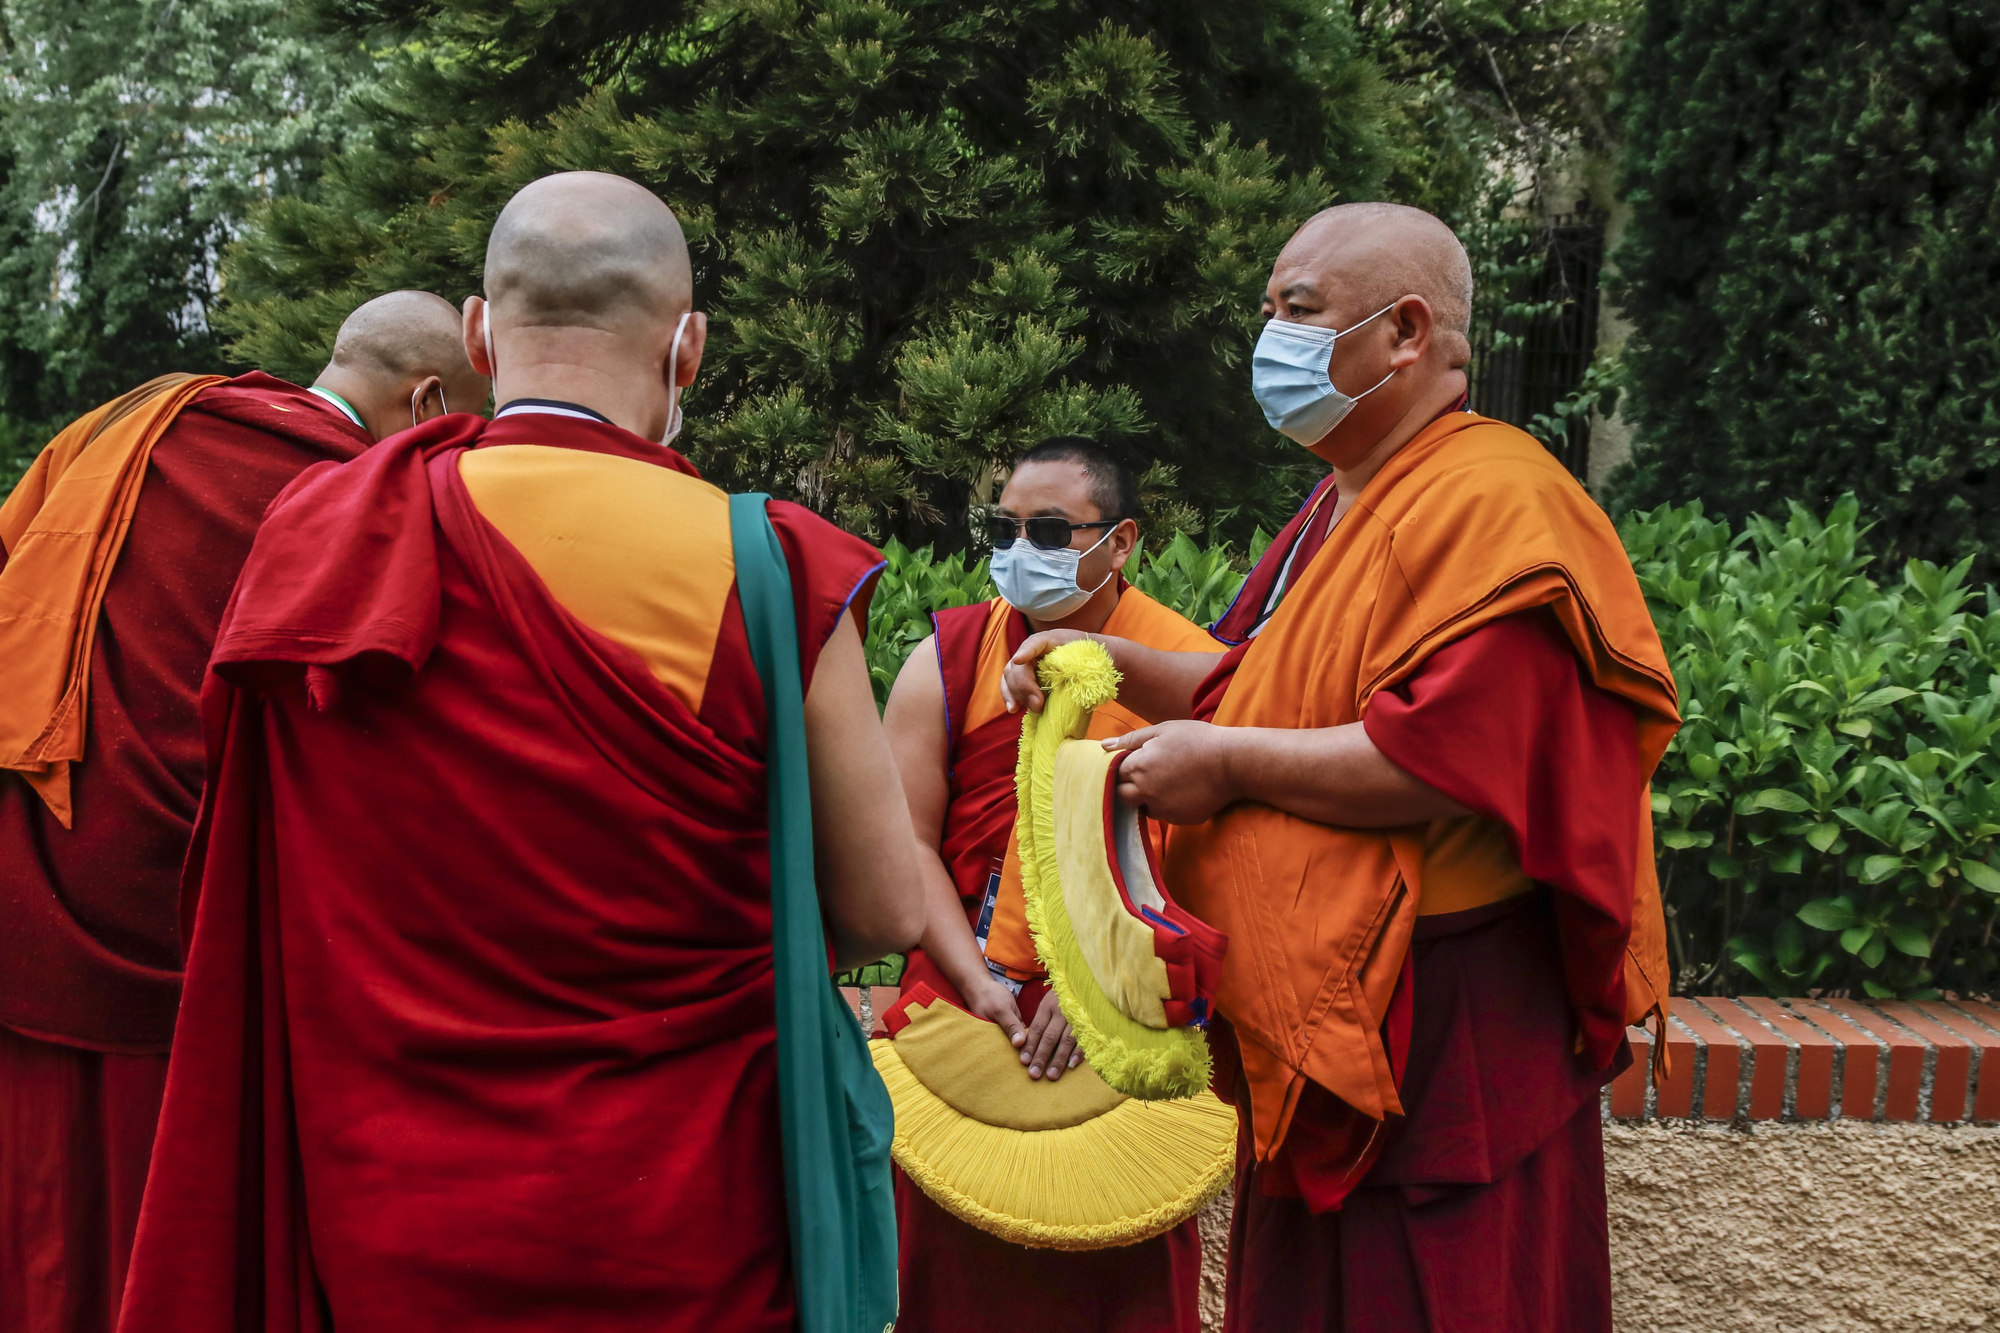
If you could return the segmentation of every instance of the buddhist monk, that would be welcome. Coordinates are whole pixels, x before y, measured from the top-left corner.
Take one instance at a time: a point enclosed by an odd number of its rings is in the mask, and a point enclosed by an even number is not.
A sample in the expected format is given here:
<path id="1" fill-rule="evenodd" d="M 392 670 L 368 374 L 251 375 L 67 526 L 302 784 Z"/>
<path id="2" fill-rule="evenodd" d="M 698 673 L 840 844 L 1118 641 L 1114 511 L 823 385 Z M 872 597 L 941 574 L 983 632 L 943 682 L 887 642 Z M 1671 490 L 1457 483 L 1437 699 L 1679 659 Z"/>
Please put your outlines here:
<path id="1" fill-rule="evenodd" d="M 121 1325 L 125 1333 L 234 1329 L 790 1330 L 795 1324 L 777 1090 L 766 710 L 732 555 L 730 501 L 669 445 L 706 342 L 680 224 L 652 192 L 618 176 L 570 172 L 538 180 L 512 197 L 489 235 L 482 297 L 466 301 L 465 347 L 495 387 L 495 418 L 447 415 L 293 487 L 268 514 L 225 618 L 203 694 L 211 774 L 189 860 L 186 906 L 193 911 L 186 989 Z M 768 505 L 792 586 L 820 888 L 835 965 L 854 966 L 916 941 L 923 907 L 908 816 L 863 659 L 861 626 L 881 561 L 875 550 L 794 505 Z"/>
<path id="2" fill-rule="evenodd" d="M 396 292 L 364 304 L 341 326 L 332 359 L 310 391 L 266 375 L 162 377 L 84 416 L 46 447 L 0 513 L 0 765 L 0 880 L 0 1325 L 15 1333 L 108 1330 L 116 1316 L 157 1117 L 180 990 L 179 877 L 204 776 L 197 693 L 225 602 L 267 503 L 304 468 L 354 457 L 375 440 L 453 407 L 481 407 L 487 390 L 464 356 L 455 308 L 427 292 Z"/>
<path id="3" fill-rule="evenodd" d="M 1207 633 L 1126 582 L 1122 573 L 1139 549 L 1137 490 L 1129 470 L 1107 451 L 1086 441 L 1064 438 L 1043 443 L 1020 457 L 990 519 L 993 578 L 1002 595 L 992 601 L 935 613 L 936 633 L 917 646 L 899 676 L 884 712 L 920 845 L 919 861 L 930 893 L 922 947 L 909 957 L 902 988 L 923 984 L 1006 1029 L 1033 1077 L 1057 1079 L 1081 1058 L 1029 934 L 1013 836 L 1020 715 L 1003 706 L 999 679 L 1009 659 L 1033 633 L 1057 629 L 1110 636 L 1169 652 L 1202 651 L 1215 645 Z M 899 1172 L 897 1181 L 902 1305 L 898 1328 L 908 1333 L 1007 1333 L 1026 1328 L 1083 1333 L 1193 1333 L 1199 1326 L 1199 1239 L 1192 1219 L 1158 1239 L 1119 1249 L 1077 1252 L 1029 1250 L 985 1233 L 946 1212 Z M 1150 720 L 1114 702 L 1095 712 L 1091 736 L 1115 737 Z"/>
<path id="4" fill-rule="evenodd" d="M 1213 1031 L 1221 1080 L 1247 1126 L 1232 1234 L 1227 1326 L 1234 1330 L 1607 1330 L 1612 1326 L 1598 1090 L 1629 1058 L 1625 1024 L 1666 1006 L 1663 926 L 1650 845 L 1649 776 L 1677 724 L 1674 683 L 1616 531 L 1575 481 L 1528 435 L 1464 410 L 1472 277 L 1463 249 L 1442 222 L 1413 208 L 1363 203 L 1318 214 L 1283 249 L 1269 280 L 1251 385 L 1270 422 L 1333 469 L 1265 554 L 1215 633 L 1235 645 L 1219 658 L 1112 641 L 1127 704 L 1163 722 L 1106 743 L 1131 749 L 1119 790 L 1170 825 L 1165 870 L 1178 901 L 1230 935 Z M 1006 670 L 1009 701 L 1039 707 L 1031 662 L 1067 632 L 1030 637 Z"/>

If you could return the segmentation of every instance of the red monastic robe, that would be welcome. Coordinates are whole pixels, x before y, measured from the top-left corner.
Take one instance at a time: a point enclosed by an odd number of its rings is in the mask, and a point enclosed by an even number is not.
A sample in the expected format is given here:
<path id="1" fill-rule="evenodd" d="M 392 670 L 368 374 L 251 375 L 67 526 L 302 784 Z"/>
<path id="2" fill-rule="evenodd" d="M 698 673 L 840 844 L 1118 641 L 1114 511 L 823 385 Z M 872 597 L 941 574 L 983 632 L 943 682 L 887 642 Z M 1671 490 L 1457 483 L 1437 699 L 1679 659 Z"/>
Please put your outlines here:
<path id="1" fill-rule="evenodd" d="M 371 438 L 329 404 L 288 383 L 255 372 L 199 391 L 154 443 L 128 533 L 105 590 L 90 650 L 86 758 L 70 770 L 71 828 L 15 773 L 0 773 L 0 1029 L 0 1093 L 0 1324 L 11 1333 L 107 1331 L 116 1319 L 161 1097 L 180 990 L 179 878 L 204 777 L 197 694 L 222 610 L 265 507 L 299 472 L 318 462 L 355 457 Z"/>
<path id="2" fill-rule="evenodd" d="M 900 1333 L 1015 1333 L 1028 1328 L 1053 1333 L 1195 1333 L 1199 1326 L 1200 1241 L 1192 1219 L 1160 1237 L 1132 1246 L 1081 1252 L 1033 1250 L 1001 1240 L 951 1215 L 897 1172 L 902 1307 L 897 1326 Z M 997 897 L 991 917 L 987 956 L 1026 982 L 1019 997 L 1023 1016 L 1031 1020 L 1047 990 L 1027 930 L 1012 842 L 1021 715 L 1006 713 L 998 695 L 1001 669 L 1031 631 L 1024 616 L 998 601 L 942 611 L 933 618 L 947 714 L 948 806 L 940 851 L 976 931 L 992 880 Z M 1171 651 L 1212 651 L 1215 645 L 1206 632 L 1128 586 L 1103 632 Z M 903 984 L 906 993 L 921 982 L 958 1004 L 958 992 L 926 956 L 913 950 Z M 1090 735 L 1100 738 L 1122 734 L 1146 723 L 1114 702 L 1094 714 Z"/>
<path id="3" fill-rule="evenodd" d="M 1562 902 L 1628 899 L 1647 846 L 1632 815 L 1648 780 L 1632 705 L 1594 683 L 1557 617 L 1544 607 L 1500 617 L 1434 649 L 1401 681 L 1374 696 L 1361 721 L 1389 759 L 1473 811 L 1457 868 L 1433 828 L 1421 903 L 1381 1035 L 1401 1103 L 1379 1131 L 1317 1083 L 1306 1082 L 1277 1151 L 1260 1163 L 1250 1138 L 1251 1106 L 1226 1018 L 1215 1025 L 1220 1082 L 1237 1097 L 1246 1129 L 1231 1253 L 1228 1328 L 1248 1333 L 1322 1329 L 1383 1333 L 1435 1329 L 1610 1329 L 1609 1274 L 1597 1091 L 1630 1057 L 1621 1050 L 1607 1069 L 1583 1049 L 1571 980 L 1603 945 L 1563 933 Z M 1273 544 L 1216 634 L 1241 643 L 1197 694 L 1196 715 L 1213 717 L 1261 624 L 1321 553 L 1335 496 L 1329 479 Z M 1516 863 L 1496 870 L 1478 826 L 1502 828 Z M 1470 887 L 1481 905 L 1458 911 L 1448 899 Z"/>
<path id="4" fill-rule="evenodd" d="M 387 442 L 351 466 L 309 473 L 272 508 L 230 607 L 203 692 L 211 775 L 188 867 L 188 982 L 125 1306 L 124 1332 L 341 1329 L 787 1330 L 794 1323 L 777 1113 L 762 695 L 736 600 L 725 497 L 675 454 L 605 423 L 534 414 L 441 418 Z M 841 615 L 864 615 L 879 555 L 794 505 L 771 506 L 792 569 L 805 678 Z"/>

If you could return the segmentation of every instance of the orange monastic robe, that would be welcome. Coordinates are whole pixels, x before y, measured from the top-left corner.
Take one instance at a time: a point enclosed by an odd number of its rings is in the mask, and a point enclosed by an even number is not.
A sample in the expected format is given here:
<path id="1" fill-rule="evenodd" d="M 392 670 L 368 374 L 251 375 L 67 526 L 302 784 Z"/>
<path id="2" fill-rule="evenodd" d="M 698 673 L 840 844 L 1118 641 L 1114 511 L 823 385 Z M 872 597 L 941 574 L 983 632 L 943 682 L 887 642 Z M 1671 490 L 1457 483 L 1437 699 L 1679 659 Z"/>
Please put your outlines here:
<path id="1" fill-rule="evenodd" d="M 1595 686 L 1632 706 L 1644 772 L 1651 773 L 1678 724 L 1674 681 L 1629 561 L 1608 518 L 1538 443 L 1513 427 L 1465 413 L 1449 413 L 1420 433 L 1374 477 L 1242 656 L 1214 719 L 1220 725 L 1322 728 L 1359 722 L 1374 695 L 1410 678 L 1437 649 L 1503 618 L 1542 607 L 1553 614 Z M 1258 1161 L 1275 1156 L 1309 1081 L 1373 1122 L 1403 1110 L 1381 1027 L 1404 968 L 1435 848 L 1426 829 L 1357 830 L 1319 824 L 1246 802 L 1169 836 L 1166 871 L 1178 900 L 1232 938 L 1216 1002 L 1241 1044 Z M 1630 816 L 1641 825 L 1638 879 L 1622 903 L 1557 902 L 1571 999 L 1579 1021 L 1578 1047 L 1600 1068 L 1622 1049 L 1624 1024 L 1665 1007 L 1668 984 L 1661 907 L 1650 854 L 1650 805 L 1640 800 Z M 1516 864 L 1496 876 L 1495 899 L 1512 892 Z"/>

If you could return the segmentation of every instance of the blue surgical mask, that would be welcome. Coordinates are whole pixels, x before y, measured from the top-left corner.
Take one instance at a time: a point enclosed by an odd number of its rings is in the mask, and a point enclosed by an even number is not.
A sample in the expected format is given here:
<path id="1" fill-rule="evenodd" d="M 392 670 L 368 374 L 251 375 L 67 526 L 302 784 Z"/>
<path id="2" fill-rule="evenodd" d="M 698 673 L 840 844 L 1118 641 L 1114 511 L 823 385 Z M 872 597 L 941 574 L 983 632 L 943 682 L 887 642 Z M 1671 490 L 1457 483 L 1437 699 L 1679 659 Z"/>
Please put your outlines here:
<path id="1" fill-rule="evenodd" d="M 1337 339 L 1356 330 L 1395 307 L 1393 302 L 1361 322 L 1339 331 L 1273 318 L 1265 323 L 1252 357 L 1252 390 L 1271 427 L 1310 449 L 1336 427 L 1359 401 L 1393 377 L 1393 371 L 1361 394 L 1350 397 L 1332 384 L 1328 368 Z"/>
<path id="2" fill-rule="evenodd" d="M 1092 589 L 1083 590 L 1076 579 L 1080 558 L 1108 540 L 1114 528 L 1083 552 L 1074 549 L 1046 550 L 1035 546 L 1023 537 L 993 551 L 990 566 L 991 578 L 1004 600 L 1023 614 L 1040 621 L 1056 621 L 1080 609 L 1111 577 L 1111 572 Z"/>

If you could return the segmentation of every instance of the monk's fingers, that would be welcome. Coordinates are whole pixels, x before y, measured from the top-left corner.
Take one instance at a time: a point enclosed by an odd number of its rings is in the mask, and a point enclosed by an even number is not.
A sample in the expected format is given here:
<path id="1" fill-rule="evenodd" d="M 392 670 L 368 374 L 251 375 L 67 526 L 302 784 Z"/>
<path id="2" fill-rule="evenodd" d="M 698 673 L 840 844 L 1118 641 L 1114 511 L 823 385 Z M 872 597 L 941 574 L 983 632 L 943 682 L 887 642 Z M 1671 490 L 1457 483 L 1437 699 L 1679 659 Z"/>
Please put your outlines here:
<path id="1" fill-rule="evenodd" d="M 1041 1078 L 1045 1071 L 1053 1072 L 1053 1058 L 1062 1039 L 1069 1031 L 1069 1025 L 1061 1010 L 1057 997 L 1052 989 L 1044 995 L 1031 1026 L 1028 1041 L 1024 1050 L 1031 1077 Z"/>
<path id="2" fill-rule="evenodd" d="M 1002 681 L 1003 702 L 1010 713 L 1019 712 L 1025 707 L 1029 711 L 1041 711 L 1044 701 L 1034 669 L 1031 665 L 1010 664 L 1003 672 Z"/>
<path id="3" fill-rule="evenodd" d="M 1029 1066 L 1032 1077 L 1039 1077 L 1041 1062 L 1037 1053 L 1041 1047 L 1045 1033 L 1054 1017 L 1059 1017 L 1059 1010 L 1044 1004 L 1027 1027 L 1023 1041 L 1020 1046 L 1020 1062 Z"/>
<path id="4" fill-rule="evenodd" d="M 1074 1030 L 1067 1027 L 1051 1060 L 1047 1076 L 1051 1081 L 1059 1078 L 1062 1072 L 1075 1067 L 1078 1062 L 1076 1037 Z"/>
<path id="5" fill-rule="evenodd" d="M 1059 1054 L 1065 1039 L 1069 1037 L 1069 1026 L 1059 1012 L 1054 1020 L 1045 1027 L 1035 1042 L 1036 1052 L 1028 1070 L 1032 1077 L 1057 1078 L 1062 1062 L 1068 1057 L 1066 1053 Z"/>

